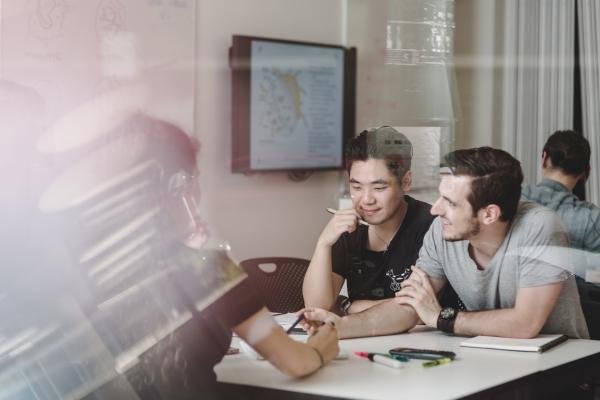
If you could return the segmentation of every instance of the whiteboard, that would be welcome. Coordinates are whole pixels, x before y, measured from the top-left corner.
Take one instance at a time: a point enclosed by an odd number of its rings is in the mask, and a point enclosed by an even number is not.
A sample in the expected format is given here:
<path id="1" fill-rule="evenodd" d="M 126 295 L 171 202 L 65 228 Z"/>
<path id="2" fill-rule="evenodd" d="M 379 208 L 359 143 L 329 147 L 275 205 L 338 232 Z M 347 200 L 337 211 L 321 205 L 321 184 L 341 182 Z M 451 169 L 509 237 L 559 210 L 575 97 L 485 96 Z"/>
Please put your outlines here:
<path id="1" fill-rule="evenodd" d="M 1 0 L 0 68 L 1 78 L 30 87 L 41 95 L 45 103 L 45 117 L 47 126 L 99 96 L 129 85 L 143 85 L 147 94 L 140 104 L 140 110 L 174 123 L 189 133 L 194 129 L 194 88 L 195 20 L 196 4 L 194 0 Z"/>
<path id="2" fill-rule="evenodd" d="M 409 194 L 418 199 L 432 204 L 438 197 L 438 186 L 440 181 L 439 168 L 441 157 L 441 150 L 443 146 L 444 128 L 440 127 L 404 127 L 394 126 L 395 129 L 403 134 L 411 141 L 413 148 L 413 155 L 411 164 L 412 178 L 412 189 Z"/>

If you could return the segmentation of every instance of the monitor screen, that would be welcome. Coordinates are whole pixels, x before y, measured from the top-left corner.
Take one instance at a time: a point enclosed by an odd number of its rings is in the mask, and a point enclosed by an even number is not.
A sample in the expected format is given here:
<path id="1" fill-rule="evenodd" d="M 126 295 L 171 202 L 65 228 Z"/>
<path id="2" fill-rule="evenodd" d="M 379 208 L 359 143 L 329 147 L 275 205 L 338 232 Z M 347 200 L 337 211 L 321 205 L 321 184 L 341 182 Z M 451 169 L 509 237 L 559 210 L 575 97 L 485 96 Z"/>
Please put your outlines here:
<path id="1" fill-rule="evenodd" d="M 232 172 L 336 169 L 343 168 L 343 150 L 346 140 L 354 135 L 355 91 L 355 75 L 356 55 L 355 50 L 340 46 L 234 35 L 230 56 L 232 71 Z"/>

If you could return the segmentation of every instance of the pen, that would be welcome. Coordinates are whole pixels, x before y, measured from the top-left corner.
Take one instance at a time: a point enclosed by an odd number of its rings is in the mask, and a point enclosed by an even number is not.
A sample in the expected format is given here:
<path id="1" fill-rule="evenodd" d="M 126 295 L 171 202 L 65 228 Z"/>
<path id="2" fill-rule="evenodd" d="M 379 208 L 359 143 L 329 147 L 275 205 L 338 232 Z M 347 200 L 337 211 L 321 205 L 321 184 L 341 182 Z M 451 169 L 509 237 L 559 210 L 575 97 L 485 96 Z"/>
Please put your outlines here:
<path id="1" fill-rule="evenodd" d="M 366 226 L 370 226 L 371 225 L 367 222 L 361 219 L 358 219 L 358 223 Z M 337 210 L 336 210 L 332 208 L 325 208 L 327 209 L 325 210 L 331 214 L 335 214 Z"/>
<path id="2" fill-rule="evenodd" d="M 434 366 L 446 364 L 451 362 L 452 360 L 449 358 L 439 358 L 439 359 L 428 361 L 423 363 L 422 366 L 426 368 L 432 367 Z"/>
<path id="3" fill-rule="evenodd" d="M 402 368 L 405 361 L 401 361 L 393 358 L 385 354 L 373 353 L 359 352 L 355 352 L 356 355 L 363 358 L 367 358 L 371 361 L 380 364 L 390 367 L 395 368 Z"/>
<path id="4" fill-rule="evenodd" d="M 296 326 L 299 323 L 304 319 L 304 314 L 301 314 L 296 320 L 286 331 L 287 335 L 288 333 L 289 335 Z"/>

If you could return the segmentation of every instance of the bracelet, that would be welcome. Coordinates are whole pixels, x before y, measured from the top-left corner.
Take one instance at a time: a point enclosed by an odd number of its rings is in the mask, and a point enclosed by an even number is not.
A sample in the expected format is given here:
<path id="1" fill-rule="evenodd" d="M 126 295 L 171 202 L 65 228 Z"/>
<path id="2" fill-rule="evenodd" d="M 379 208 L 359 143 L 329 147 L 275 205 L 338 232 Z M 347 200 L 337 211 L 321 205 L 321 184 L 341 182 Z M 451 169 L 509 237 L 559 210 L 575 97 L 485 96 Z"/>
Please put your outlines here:
<path id="1" fill-rule="evenodd" d="M 324 360 L 324 359 L 320 351 L 315 347 L 309 346 L 311 348 L 315 351 L 319 358 L 320 364 L 318 368 L 319 369 L 323 367 L 325 363 Z"/>

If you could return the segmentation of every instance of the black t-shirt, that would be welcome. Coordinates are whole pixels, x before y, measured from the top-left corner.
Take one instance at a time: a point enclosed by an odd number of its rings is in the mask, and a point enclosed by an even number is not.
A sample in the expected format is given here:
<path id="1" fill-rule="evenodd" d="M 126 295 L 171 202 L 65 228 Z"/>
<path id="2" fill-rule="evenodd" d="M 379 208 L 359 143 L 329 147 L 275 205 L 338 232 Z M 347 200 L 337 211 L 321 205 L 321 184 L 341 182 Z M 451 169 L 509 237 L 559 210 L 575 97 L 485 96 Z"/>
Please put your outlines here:
<path id="1" fill-rule="evenodd" d="M 249 279 L 245 277 L 200 312 L 193 311 L 190 319 L 171 333 L 143 355 L 138 366 L 127 373 L 128 378 L 141 398 L 174 399 L 221 398 L 220 388 L 216 384 L 216 375 L 213 369 L 223 358 L 230 345 L 232 336 L 232 328 L 257 312 L 263 305 Z M 186 282 L 174 282 L 182 289 L 180 294 L 186 298 Z M 185 274 L 179 278 L 188 279 Z M 190 309 L 195 308 L 190 303 Z"/>
<path id="2" fill-rule="evenodd" d="M 332 248 L 332 263 L 333 271 L 347 280 L 349 298 L 353 300 L 364 299 L 375 300 L 394 297 L 395 292 L 400 291 L 400 283 L 410 275 L 410 268 L 416 261 L 425 235 L 435 217 L 430 214 L 431 205 L 405 195 L 408 206 L 406 215 L 400 228 L 392 240 L 387 251 L 378 252 L 367 250 L 368 238 L 368 226 L 359 225 L 354 232 L 343 234 Z"/>

